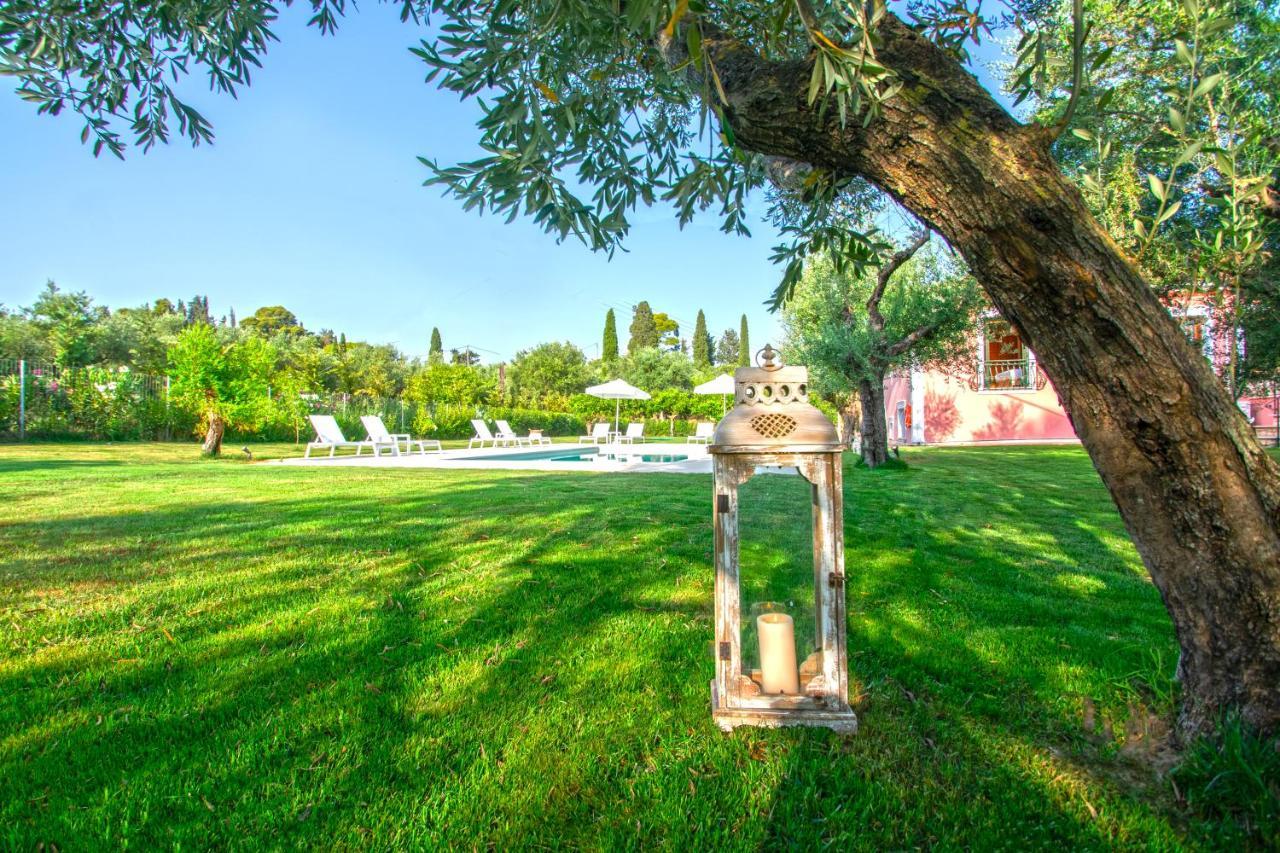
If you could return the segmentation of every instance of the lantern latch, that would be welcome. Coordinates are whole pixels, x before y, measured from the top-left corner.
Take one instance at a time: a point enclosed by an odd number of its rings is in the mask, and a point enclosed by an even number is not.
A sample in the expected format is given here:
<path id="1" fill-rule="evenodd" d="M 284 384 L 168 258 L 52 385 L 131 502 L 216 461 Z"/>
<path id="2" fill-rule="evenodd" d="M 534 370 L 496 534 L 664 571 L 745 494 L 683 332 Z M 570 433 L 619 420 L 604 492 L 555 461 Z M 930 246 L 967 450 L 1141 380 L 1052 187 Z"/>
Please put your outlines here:
<path id="1" fill-rule="evenodd" d="M 828 577 L 829 586 L 833 588 L 839 588 L 843 586 L 845 578 L 843 574 L 839 573 L 831 573 Z"/>

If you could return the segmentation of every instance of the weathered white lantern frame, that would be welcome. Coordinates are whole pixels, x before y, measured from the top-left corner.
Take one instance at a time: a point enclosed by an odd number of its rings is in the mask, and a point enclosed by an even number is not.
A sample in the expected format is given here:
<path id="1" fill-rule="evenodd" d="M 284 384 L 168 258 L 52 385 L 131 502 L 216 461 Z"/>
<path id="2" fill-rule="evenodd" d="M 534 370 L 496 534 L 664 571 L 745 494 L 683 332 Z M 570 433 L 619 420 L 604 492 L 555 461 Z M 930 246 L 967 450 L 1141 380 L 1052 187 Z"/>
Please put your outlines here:
<path id="1" fill-rule="evenodd" d="M 735 407 L 719 424 L 709 450 L 713 460 L 714 486 L 716 676 L 711 685 L 713 720 L 726 732 L 740 725 L 773 727 L 791 725 L 818 726 L 850 733 L 857 731 L 857 718 L 848 701 L 845 577 L 843 547 L 842 448 L 831 422 L 808 402 L 806 368 L 773 366 L 773 349 L 765 347 L 761 368 L 739 368 L 735 374 Z M 800 694 L 766 694 L 743 668 L 739 542 L 739 490 L 761 466 L 794 467 L 811 486 L 815 646 L 821 653 L 820 668 L 802 682 Z"/>

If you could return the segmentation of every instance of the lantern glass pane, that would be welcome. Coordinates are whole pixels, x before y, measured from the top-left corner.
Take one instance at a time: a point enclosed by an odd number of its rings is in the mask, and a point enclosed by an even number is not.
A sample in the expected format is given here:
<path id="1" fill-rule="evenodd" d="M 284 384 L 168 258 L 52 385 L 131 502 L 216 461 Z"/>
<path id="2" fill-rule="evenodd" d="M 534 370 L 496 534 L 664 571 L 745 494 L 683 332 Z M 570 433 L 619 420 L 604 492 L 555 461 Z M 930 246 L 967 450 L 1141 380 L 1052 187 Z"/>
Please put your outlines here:
<path id="1" fill-rule="evenodd" d="M 789 468 L 785 474 L 759 473 L 740 487 L 738 505 L 739 514 L 741 651 L 742 673 L 757 684 L 763 694 L 804 694 L 808 680 L 822 670 L 815 611 L 814 568 L 812 517 L 812 485 Z"/>

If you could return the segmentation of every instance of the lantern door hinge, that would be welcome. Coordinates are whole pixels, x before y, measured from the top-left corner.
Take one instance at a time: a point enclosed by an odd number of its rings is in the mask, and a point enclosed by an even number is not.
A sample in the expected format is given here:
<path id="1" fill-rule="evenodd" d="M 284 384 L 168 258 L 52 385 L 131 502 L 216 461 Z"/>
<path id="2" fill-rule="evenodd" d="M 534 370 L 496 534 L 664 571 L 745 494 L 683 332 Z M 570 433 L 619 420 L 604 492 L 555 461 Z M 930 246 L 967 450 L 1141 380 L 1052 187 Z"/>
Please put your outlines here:
<path id="1" fill-rule="evenodd" d="M 726 641 L 719 642 L 719 659 L 727 661 L 731 659 L 731 644 Z"/>

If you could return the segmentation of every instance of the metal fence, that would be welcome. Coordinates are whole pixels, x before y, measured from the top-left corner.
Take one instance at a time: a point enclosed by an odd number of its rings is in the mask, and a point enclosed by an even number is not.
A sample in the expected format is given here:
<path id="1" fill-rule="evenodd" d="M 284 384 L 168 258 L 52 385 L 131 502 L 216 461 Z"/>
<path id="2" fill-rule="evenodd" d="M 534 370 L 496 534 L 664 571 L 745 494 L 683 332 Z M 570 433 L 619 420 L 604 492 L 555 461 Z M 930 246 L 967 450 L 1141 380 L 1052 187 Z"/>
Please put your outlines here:
<path id="1" fill-rule="evenodd" d="M 104 440 L 164 440 L 189 437 L 200 427 L 195 417 L 169 404 L 170 380 L 168 376 L 143 374 L 115 364 L 69 368 L 46 362 L 0 357 L 0 439 L 53 438 L 82 438 Z M 301 407 L 277 397 L 260 424 L 249 434 L 233 433 L 237 437 L 289 441 L 308 440 L 311 431 L 305 417 L 307 413 L 333 414 L 350 434 L 363 434 L 360 415 L 379 415 L 393 432 L 411 432 L 419 409 L 414 403 L 400 399 L 338 393 L 303 395 Z"/>
<path id="2" fill-rule="evenodd" d="M 0 358 L 0 435 L 21 440 L 30 437 L 82 437 L 106 439 L 168 438 L 173 426 L 172 413 L 168 404 L 168 377 L 140 374 L 126 367 L 100 365 L 70 368 L 51 363 L 21 359 Z"/>

